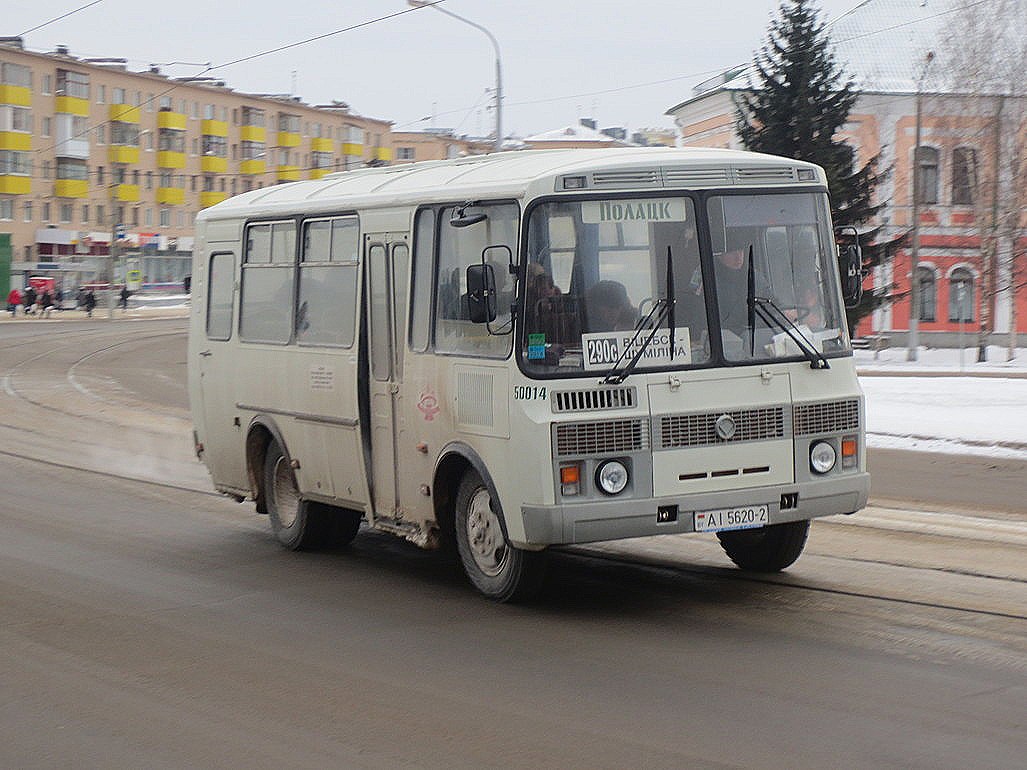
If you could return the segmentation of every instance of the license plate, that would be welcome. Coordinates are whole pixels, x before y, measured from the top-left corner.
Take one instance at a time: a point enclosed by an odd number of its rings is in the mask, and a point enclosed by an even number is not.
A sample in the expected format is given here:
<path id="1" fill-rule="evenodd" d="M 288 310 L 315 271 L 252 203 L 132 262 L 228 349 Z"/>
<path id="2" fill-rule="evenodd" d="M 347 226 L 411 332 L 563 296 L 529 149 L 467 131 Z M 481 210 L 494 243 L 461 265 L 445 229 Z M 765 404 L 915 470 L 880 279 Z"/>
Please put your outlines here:
<path id="1" fill-rule="evenodd" d="M 732 508 L 697 512 L 693 513 L 694 521 L 694 531 L 699 532 L 711 532 L 757 528 L 769 525 L 769 505 L 755 505 Z"/>

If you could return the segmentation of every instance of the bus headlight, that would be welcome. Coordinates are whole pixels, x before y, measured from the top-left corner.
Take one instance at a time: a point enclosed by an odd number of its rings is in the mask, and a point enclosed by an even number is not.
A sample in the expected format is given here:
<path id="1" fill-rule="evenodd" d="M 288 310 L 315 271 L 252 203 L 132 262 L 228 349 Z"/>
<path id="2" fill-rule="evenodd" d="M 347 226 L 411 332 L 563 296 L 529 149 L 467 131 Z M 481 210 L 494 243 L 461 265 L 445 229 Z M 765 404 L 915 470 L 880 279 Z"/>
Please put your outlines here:
<path id="1" fill-rule="evenodd" d="M 599 465 L 596 471 L 596 484 L 606 495 L 616 495 L 622 492 L 628 484 L 629 476 L 628 471 L 624 464 L 617 460 L 608 460 Z"/>
<path id="2" fill-rule="evenodd" d="M 817 473 L 824 474 L 830 471 L 835 465 L 837 454 L 833 446 L 827 442 L 821 441 L 812 445 L 810 452 L 810 467 Z"/>

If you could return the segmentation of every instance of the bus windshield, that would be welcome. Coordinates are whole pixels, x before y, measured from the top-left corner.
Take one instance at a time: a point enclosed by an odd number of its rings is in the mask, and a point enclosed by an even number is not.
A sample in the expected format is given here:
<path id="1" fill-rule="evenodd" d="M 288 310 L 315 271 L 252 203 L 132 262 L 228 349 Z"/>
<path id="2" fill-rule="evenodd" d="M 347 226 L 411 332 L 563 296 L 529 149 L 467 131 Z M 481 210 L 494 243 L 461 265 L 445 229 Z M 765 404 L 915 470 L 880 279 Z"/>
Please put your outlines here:
<path id="1" fill-rule="evenodd" d="M 730 363 L 804 357 L 804 353 L 780 323 L 768 324 L 763 314 L 749 312 L 753 305 L 772 304 L 818 352 L 831 353 L 847 349 L 848 343 L 839 303 L 826 196 L 812 193 L 711 196 L 700 219 L 691 197 L 672 197 L 548 202 L 533 208 L 528 224 L 521 351 L 525 372 L 534 375 L 585 373 L 603 375 L 622 367 L 642 348 L 635 370 L 711 365 L 721 356 Z M 709 227 L 712 253 L 700 258 L 699 227 Z M 656 334 L 635 331 L 654 318 L 665 318 Z M 665 309 L 673 296 L 673 311 L 652 313 Z M 673 318 L 674 334 L 668 332 Z"/>

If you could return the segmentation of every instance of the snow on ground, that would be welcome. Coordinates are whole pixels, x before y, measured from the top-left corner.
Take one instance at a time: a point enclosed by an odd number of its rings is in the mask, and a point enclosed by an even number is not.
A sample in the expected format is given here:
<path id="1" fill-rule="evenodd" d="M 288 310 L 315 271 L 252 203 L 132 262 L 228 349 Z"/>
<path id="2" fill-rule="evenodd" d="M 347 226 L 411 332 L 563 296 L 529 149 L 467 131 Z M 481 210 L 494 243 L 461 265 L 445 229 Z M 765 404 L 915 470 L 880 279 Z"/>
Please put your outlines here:
<path id="1" fill-rule="evenodd" d="M 907 449 L 1027 459 L 1027 349 L 1018 349 L 1013 361 L 1006 362 L 1006 349 L 991 347 L 986 363 L 976 363 L 976 349 L 966 349 L 960 362 L 960 350 L 920 350 L 917 362 L 907 362 L 905 348 L 881 351 L 876 358 L 871 351 L 856 351 L 857 370 L 868 375 L 860 378 L 866 396 L 868 445 L 872 447 Z"/>

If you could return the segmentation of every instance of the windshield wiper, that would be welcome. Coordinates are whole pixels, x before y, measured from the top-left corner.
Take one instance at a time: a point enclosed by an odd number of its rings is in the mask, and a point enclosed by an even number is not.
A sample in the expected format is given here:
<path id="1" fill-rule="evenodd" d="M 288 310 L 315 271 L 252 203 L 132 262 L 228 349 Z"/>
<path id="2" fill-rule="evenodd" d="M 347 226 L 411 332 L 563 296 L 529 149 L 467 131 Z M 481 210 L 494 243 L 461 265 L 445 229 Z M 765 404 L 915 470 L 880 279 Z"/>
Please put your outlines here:
<path id="1" fill-rule="evenodd" d="M 750 353 L 755 358 L 755 322 L 757 314 L 768 326 L 779 328 L 791 338 L 810 362 L 812 369 L 829 369 L 830 366 L 826 358 L 771 298 L 757 297 L 755 293 L 755 272 L 753 246 L 751 243 L 748 250 L 747 281 L 747 295 L 748 325 L 750 333 Z"/>
<path id="2" fill-rule="evenodd" d="M 826 358 L 771 298 L 753 297 L 753 306 L 755 311 L 768 326 L 776 326 L 786 333 L 795 343 L 809 361 L 812 369 L 829 369 L 830 366 Z"/>
<path id="3" fill-rule="evenodd" d="M 602 384 L 620 384 L 632 373 L 645 351 L 651 343 L 665 319 L 669 319 L 670 358 L 673 362 L 675 349 L 675 300 L 672 251 L 668 245 L 666 272 L 666 296 L 656 301 L 647 315 L 636 325 L 634 333 L 602 382 Z M 629 350 L 633 347 L 640 336 L 648 328 L 650 333 L 639 346 L 635 353 L 622 372 L 618 373 L 618 368 Z M 651 321 L 652 327 L 646 327 Z"/>

